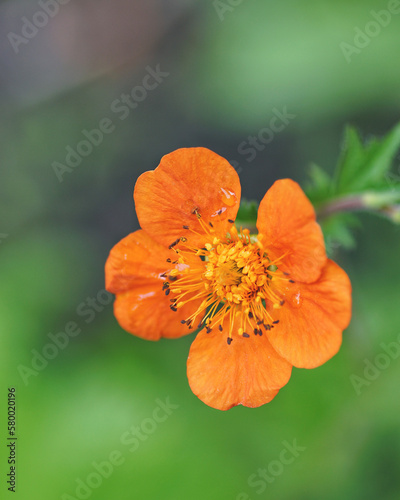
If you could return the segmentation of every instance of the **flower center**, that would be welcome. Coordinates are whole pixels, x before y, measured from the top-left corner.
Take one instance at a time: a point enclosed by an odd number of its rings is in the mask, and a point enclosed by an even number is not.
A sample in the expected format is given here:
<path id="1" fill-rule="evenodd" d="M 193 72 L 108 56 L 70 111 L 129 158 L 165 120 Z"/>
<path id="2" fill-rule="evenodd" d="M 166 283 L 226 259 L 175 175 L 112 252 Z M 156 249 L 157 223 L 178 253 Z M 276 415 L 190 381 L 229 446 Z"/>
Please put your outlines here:
<path id="1" fill-rule="evenodd" d="M 243 274 L 237 266 L 235 262 L 231 261 L 232 262 L 227 262 L 218 266 L 215 270 L 215 279 L 217 284 L 221 287 L 225 287 L 234 285 L 238 285 L 241 283 Z"/>
<path id="2" fill-rule="evenodd" d="M 171 270 L 163 275 L 166 280 L 162 286 L 167 296 L 171 294 L 171 310 L 176 311 L 192 300 L 203 299 L 196 311 L 188 318 L 182 321 L 190 327 L 205 328 L 208 334 L 214 328 L 218 328 L 221 332 L 228 327 L 227 336 L 228 345 L 232 342 L 234 332 L 245 338 L 250 336 L 248 332 L 262 336 L 263 328 L 268 331 L 280 322 L 274 318 L 274 313 L 284 305 L 286 294 L 291 283 L 288 274 L 278 269 L 282 258 L 271 260 L 261 241 L 252 236 L 246 228 L 238 232 L 233 224 L 224 238 L 216 237 L 213 224 L 205 225 L 201 219 L 200 213 L 195 213 L 208 240 L 202 249 L 190 247 L 184 237 L 176 241 L 169 247 L 176 252 L 178 258 L 173 264 L 188 264 Z M 183 229 L 189 229 L 186 225 Z"/>
<path id="3" fill-rule="evenodd" d="M 236 242 L 232 242 L 220 243 L 215 246 L 208 249 L 208 261 L 206 265 L 206 271 L 204 274 L 204 279 L 209 285 L 209 289 L 213 290 L 214 294 L 224 300 L 238 304 L 249 301 L 257 296 L 258 291 L 267 283 L 268 268 L 271 262 L 263 256 L 263 252 L 257 244 L 251 243 L 244 233 Z"/>

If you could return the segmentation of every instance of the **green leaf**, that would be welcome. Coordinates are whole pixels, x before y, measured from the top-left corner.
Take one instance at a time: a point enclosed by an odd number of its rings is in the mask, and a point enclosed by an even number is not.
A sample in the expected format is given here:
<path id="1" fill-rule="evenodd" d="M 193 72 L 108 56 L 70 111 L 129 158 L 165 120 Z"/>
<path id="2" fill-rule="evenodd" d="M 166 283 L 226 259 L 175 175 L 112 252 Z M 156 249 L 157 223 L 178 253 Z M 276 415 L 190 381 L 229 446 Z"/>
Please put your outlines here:
<path id="1" fill-rule="evenodd" d="M 237 227 L 244 226 L 242 227 L 252 228 L 256 226 L 257 217 L 258 209 L 258 203 L 255 201 L 251 201 L 242 199 L 235 223 Z"/>
<path id="2" fill-rule="evenodd" d="M 364 144 L 358 132 L 352 126 L 345 129 L 344 146 L 332 180 L 326 172 L 316 165 L 312 165 L 309 172 L 311 182 L 306 189 L 306 193 L 315 208 L 324 233 L 328 254 L 332 254 L 338 246 L 349 250 L 355 246 L 355 241 L 352 229 L 359 224 L 359 220 L 353 213 L 364 211 L 389 219 L 396 224 L 400 224 L 400 167 L 396 174 L 391 169 L 394 158 L 400 146 L 400 124 L 380 140 L 375 138 Z"/>
<path id="3" fill-rule="evenodd" d="M 355 128 L 347 127 L 345 134 L 345 138 L 343 151 L 338 164 L 336 174 L 336 194 L 356 193 L 382 185 L 385 181 L 395 156 L 400 146 L 400 123 L 383 139 L 373 139 L 364 146 L 359 135 Z"/>
<path id="4" fill-rule="evenodd" d="M 356 245 L 356 241 L 353 234 L 353 229 L 360 226 L 360 221 L 356 215 L 348 213 L 339 213 L 328 218 L 321 223 L 325 239 L 326 248 L 328 256 L 332 257 L 336 250 L 341 247 L 347 250 L 353 249 Z"/>
<path id="5" fill-rule="evenodd" d="M 332 180 L 330 177 L 322 168 L 315 164 L 311 164 L 308 171 L 311 181 L 305 188 L 305 191 L 308 197 L 313 204 L 317 204 L 325 201 L 331 197 L 332 191 Z"/>

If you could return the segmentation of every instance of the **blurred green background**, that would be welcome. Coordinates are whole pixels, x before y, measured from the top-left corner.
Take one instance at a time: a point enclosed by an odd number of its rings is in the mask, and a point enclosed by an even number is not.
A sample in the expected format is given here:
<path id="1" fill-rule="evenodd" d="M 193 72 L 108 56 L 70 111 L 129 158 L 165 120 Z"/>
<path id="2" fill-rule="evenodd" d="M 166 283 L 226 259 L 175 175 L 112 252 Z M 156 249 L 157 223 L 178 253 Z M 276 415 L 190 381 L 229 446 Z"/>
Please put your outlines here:
<path id="1" fill-rule="evenodd" d="M 0 496 L 7 499 L 6 404 L 8 386 L 17 389 L 17 496 L 22 499 L 43 500 L 90 498 L 94 500 L 127 499 L 279 499 L 400 499 L 399 357 L 365 379 L 365 359 L 372 363 L 384 351 L 380 343 L 399 342 L 399 230 L 388 222 L 363 214 L 363 227 L 356 230 L 357 248 L 348 253 L 337 247 L 335 257 L 351 276 L 354 292 L 353 319 L 338 355 L 322 367 L 311 371 L 295 369 L 290 382 L 271 403 L 257 409 L 238 407 L 223 413 L 206 406 L 191 393 L 186 376 L 186 358 L 193 338 L 150 343 L 131 336 L 118 326 L 103 290 L 104 263 L 113 244 L 138 227 L 131 194 L 139 173 L 156 167 L 161 157 L 179 147 L 206 146 L 230 160 L 240 175 L 244 198 L 259 200 L 277 178 L 291 177 L 305 185 L 309 163 L 316 162 L 331 172 L 339 153 L 343 126 L 352 122 L 367 136 L 385 134 L 399 119 L 400 46 L 399 41 L 400 14 L 393 14 L 373 38 L 347 60 L 340 45 L 345 42 L 353 45 L 357 27 L 364 31 L 377 12 L 399 2 L 360 0 L 329 2 L 310 0 L 275 2 L 269 0 L 208 2 L 175 0 L 127 1 L 74 0 L 54 8 L 46 25 L 37 30 L 25 28 L 25 41 L 10 42 L 10 32 L 22 37 L 24 20 L 46 23 L 39 2 L 0 2 L 0 121 L 0 235 L 1 415 Z M 67 146 L 74 148 L 107 117 L 114 127 L 77 166 L 56 176 L 54 162 L 66 165 Z M 273 115 L 285 109 L 294 117 L 250 160 L 242 144 L 268 126 Z M 80 332 L 63 348 L 45 351 L 53 357 L 32 374 L 32 358 L 51 342 L 48 335 L 64 331 L 68 322 L 75 322 Z M 136 89 L 136 106 L 125 113 L 116 101 L 142 83 L 158 66 L 164 75 L 145 95 Z M 285 443 L 295 441 L 302 449 L 290 464 L 276 465 Z M 174 408 L 163 422 L 154 424 L 153 411 L 167 397 Z M 133 425 L 143 429 L 135 446 L 123 442 Z M 120 458 L 112 471 L 103 464 L 106 477 L 96 476 L 96 465 L 111 459 Z M 352 374 L 368 381 L 356 392 Z M 266 469 L 269 480 L 258 477 L 261 469 Z"/>

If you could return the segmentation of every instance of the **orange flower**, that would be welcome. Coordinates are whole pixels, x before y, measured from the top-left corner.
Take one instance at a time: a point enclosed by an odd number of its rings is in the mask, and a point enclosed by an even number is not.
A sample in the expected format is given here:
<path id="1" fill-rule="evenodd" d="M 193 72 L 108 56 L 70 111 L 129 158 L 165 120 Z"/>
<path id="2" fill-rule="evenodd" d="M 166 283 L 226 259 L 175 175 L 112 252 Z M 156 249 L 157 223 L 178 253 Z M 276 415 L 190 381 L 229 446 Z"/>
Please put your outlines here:
<path id="1" fill-rule="evenodd" d="M 112 249 L 106 264 L 106 289 L 116 295 L 114 307 L 115 316 L 123 328 L 137 336 L 155 341 L 161 337 L 176 338 L 189 333 L 193 329 L 201 329 L 190 349 L 187 370 L 189 383 L 194 393 L 209 406 L 224 410 L 240 404 L 250 407 L 257 407 L 272 400 L 290 378 L 292 367 L 313 368 L 325 363 L 340 349 L 343 331 L 348 325 L 351 315 L 351 286 L 347 274 L 326 256 L 322 232 L 317 223 L 313 207 L 297 183 L 289 179 L 277 180 L 261 201 L 257 219 L 258 237 L 245 229 L 236 230 L 234 222 L 239 207 L 241 190 L 238 175 L 226 160 L 204 148 L 179 149 L 163 157 L 159 166 L 153 171 L 146 172 L 139 177 L 134 192 L 137 215 L 142 228 L 126 237 Z"/>

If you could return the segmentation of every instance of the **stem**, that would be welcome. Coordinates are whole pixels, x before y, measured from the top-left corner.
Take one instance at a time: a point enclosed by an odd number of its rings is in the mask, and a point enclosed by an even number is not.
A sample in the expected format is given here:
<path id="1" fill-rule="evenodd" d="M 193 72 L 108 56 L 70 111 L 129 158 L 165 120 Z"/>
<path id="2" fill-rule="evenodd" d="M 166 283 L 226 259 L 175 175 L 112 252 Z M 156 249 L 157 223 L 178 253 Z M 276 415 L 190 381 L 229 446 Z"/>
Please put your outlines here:
<path id="1" fill-rule="evenodd" d="M 399 196 L 398 192 L 382 193 L 366 192 L 358 195 L 350 195 L 337 198 L 322 204 L 316 211 L 318 219 L 323 219 L 340 212 L 361 211 L 370 211 L 385 216 L 397 224 L 400 224 L 400 211 Z"/>
<path id="2" fill-rule="evenodd" d="M 371 210 L 371 207 L 368 207 L 365 203 L 365 199 L 361 196 L 354 195 L 345 197 L 334 199 L 320 206 L 317 210 L 317 217 L 321 219 L 328 217 L 336 213 L 341 212 L 350 211 L 367 210 Z"/>

